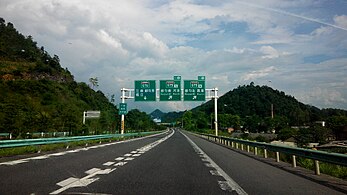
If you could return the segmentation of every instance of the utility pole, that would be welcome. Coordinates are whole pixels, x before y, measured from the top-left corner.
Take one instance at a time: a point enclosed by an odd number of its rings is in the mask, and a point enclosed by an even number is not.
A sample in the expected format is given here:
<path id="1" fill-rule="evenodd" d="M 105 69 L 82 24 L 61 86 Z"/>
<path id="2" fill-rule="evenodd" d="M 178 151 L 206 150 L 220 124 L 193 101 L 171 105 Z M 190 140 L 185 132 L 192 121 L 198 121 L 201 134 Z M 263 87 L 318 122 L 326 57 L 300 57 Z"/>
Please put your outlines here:
<path id="1" fill-rule="evenodd" d="M 218 97 L 218 88 L 213 88 L 212 91 L 214 91 L 214 97 L 213 95 L 214 100 L 214 104 L 215 120 L 214 122 L 215 126 L 215 135 L 218 136 L 218 122 L 217 118 L 218 112 L 218 103 L 217 105 L 218 101 L 217 103 Z"/>
<path id="2" fill-rule="evenodd" d="M 124 127 L 125 123 L 124 125 L 125 121 L 125 117 L 123 113 L 121 116 L 121 134 L 124 134 L 125 125 Z M 122 96 L 121 97 L 122 103 L 125 103 L 125 88 L 122 88 L 121 90 Z"/>

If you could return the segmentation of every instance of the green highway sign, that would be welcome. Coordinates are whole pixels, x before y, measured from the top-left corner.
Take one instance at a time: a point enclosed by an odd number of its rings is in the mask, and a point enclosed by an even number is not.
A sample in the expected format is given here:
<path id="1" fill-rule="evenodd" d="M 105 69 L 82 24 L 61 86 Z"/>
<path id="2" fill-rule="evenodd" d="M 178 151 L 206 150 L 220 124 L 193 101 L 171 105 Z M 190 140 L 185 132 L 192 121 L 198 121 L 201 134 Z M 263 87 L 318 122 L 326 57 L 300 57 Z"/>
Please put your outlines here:
<path id="1" fill-rule="evenodd" d="M 160 101 L 181 101 L 181 78 L 180 76 L 176 76 L 175 75 L 174 80 L 160 80 L 160 91 L 159 93 Z"/>
<path id="2" fill-rule="evenodd" d="M 205 76 L 200 76 L 199 75 L 198 80 L 184 80 L 184 101 L 205 101 L 206 92 L 205 89 Z"/>
<path id="3" fill-rule="evenodd" d="M 135 83 L 135 101 L 156 101 L 156 81 L 154 80 L 136 80 Z"/>
<path id="4" fill-rule="evenodd" d="M 120 103 L 119 106 L 119 110 L 118 114 L 121 115 L 126 115 L 128 113 L 127 108 L 127 103 Z"/>

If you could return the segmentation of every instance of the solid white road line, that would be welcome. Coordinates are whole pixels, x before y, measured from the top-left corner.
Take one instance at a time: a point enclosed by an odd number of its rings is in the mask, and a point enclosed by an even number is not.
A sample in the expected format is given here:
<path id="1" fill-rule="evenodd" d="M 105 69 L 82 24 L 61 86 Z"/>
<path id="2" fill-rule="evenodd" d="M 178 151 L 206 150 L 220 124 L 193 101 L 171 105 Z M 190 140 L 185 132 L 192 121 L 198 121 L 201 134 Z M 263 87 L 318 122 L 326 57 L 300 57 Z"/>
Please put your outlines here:
<path id="1" fill-rule="evenodd" d="M 186 138 L 193 147 L 194 149 L 204 160 L 210 163 L 205 163 L 205 165 L 209 167 L 213 167 L 225 180 L 226 181 L 218 181 L 218 183 L 221 189 L 224 190 L 229 191 L 233 190 L 237 192 L 240 195 L 247 195 L 247 194 L 236 182 L 215 163 L 205 152 L 201 149 L 187 136 L 183 133 L 181 132 L 182 135 L 186 137 Z"/>

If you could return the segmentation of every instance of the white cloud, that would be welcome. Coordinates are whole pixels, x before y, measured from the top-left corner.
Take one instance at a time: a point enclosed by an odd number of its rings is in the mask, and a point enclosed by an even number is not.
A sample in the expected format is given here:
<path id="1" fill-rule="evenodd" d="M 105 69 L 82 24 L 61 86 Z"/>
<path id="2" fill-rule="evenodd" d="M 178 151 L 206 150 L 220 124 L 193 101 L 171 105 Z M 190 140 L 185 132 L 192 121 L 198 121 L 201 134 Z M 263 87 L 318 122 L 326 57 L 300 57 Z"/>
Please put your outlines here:
<path id="1" fill-rule="evenodd" d="M 267 76 L 268 75 L 271 73 L 275 72 L 277 69 L 273 66 L 271 66 L 260 70 L 254 71 L 251 72 L 244 75 L 241 79 L 244 81 L 254 81 L 256 79 Z"/>
<path id="2" fill-rule="evenodd" d="M 334 18 L 334 21 L 336 25 L 341 27 L 347 29 L 347 15 L 343 15 L 339 16 L 335 16 Z"/>
<path id="3" fill-rule="evenodd" d="M 347 99 L 346 87 L 347 33 L 340 28 L 346 28 L 347 16 L 338 12 L 331 14 L 334 10 L 324 11 L 324 2 L 311 0 L 298 0 L 288 1 L 266 0 L 250 5 L 241 0 L 231 1 L 198 1 L 173 1 L 129 0 L 125 1 L 61 0 L 39 0 L 35 1 L 25 0 L 4 0 L 0 5 L 0 12 L 6 21 L 12 22 L 19 31 L 26 35 L 32 35 L 39 46 L 43 45 L 50 53 L 59 55 L 63 66 L 68 67 L 78 81 L 87 81 L 91 76 L 100 78 L 100 89 L 106 93 L 119 95 L 121 87 L 133 88 L 133 80 L 138 79 L 170 79 L 174 75 L 181 75 L 183 79 L 193 79 L 200 75 L 207 75 L 207 87 L 218 87 L 221 95 L 239 85 L 246 84 L 251 81 L 268 84 L 268 80 L 272 80 L 272 85 L 299 97 L 309 97 L 316 94 L 327 97 L 328 101 L 320 101 L 310 98 L 307 103 L 311 101 L 321 105 L 329 104 L 347 108 L 343 101 Z M 177 102 L 173 103 L 133 104 L 131 105 L 150 112 L 156 105 L 167 111 L 171 109 L 188 109 L 200 103 L 188 103 Z M 306 92 L 308 87 L 315 90 L 315 94 Z M 325 25 L 324 21 L 333 21 L 333 24 Z M 324 59 L 325 63 L 320 62 L 320 58 Z M 329 87 L 329 91 L 323 90 Z"/>
<path id="4" fill-rule="evenodd" d="M 122 47 L 122 43 L 119 42 L 121 41 L 114 39 L 116 38 L 111 37 L 106 31 L 102 30 L 100 30 L 97 36 L 98 36 L 99 40 L 104 43 L 108 45 L 121 52 L 122 55 L 126 55 L 129 53 Z"/>
<path id="5" fill-rule="evenodd" d="M 272 47 L 270 46 L 262 46 L 260 49 L 260 51 L 264 54 L 266 54 L 261 57 L 265 59 L 267 58 L 270 59 L 274 58 L 278 58 L 280 55 L 278 51 Z"/>
<path id="6" fill-rule="evenodd" d="M 278 58 L 282 56 L 292 55 L 290 54 L 292 53 L 286 52 L 280 52 L 271 46 L 267 45 L 269 46 L 263 46 L 260 48 L 260 52 L 265 55 L 262 56 L 263 59 L 273 59 Z"/>

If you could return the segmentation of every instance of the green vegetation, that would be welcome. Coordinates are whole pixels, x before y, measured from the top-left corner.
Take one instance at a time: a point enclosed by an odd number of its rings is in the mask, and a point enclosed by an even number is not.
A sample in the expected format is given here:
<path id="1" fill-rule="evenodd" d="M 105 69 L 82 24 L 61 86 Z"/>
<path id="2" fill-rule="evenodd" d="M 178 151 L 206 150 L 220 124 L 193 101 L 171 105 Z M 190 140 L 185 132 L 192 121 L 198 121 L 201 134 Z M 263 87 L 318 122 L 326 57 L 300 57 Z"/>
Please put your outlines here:
<path id="1" fill-rule="evenodd" d="M 120 128 L 120 119 L 117 108 L 114 104 L 114 96 L 110 96 L 110 100 L 100 91 L 95 91 L 99 85 L 97 77 L 89 79 L 90 85 L 75 82 L 74 78 L 68 70 L 61 67 L 58 55 L 50 56 L 44 49 L 44 47 L 38 48 L 36 43 L 31 36 L 26 37 L 18 32 L 14 27 L 12 23 L 5 23 L 4 19 L 0 18 L 0 115 L 0 133 L 11 133 L 14 138 L 24 138 L 28 133 L 39 132 L 69 132 L 70 135 L 82 135 L 108 133 L 118 133 Z M 157 125 L 142 113 L 136 114 L 139 111 L 131 111 L 127 118 L 126 130 L 136 129 L 137 130 L 145 130 L 158 129 Z M 87 119 L 85 125 L 82 124 L 83 116 L 83 112 L 89 110 L 101 110 L 101 117 L 97 119 Z"/>
<path id="2" fill-rule="evenodd" d="M 218 129 L 226 133 L 229 127 L 235 130 L 240 130 L 244 132 L 257 133 L 270 133 L 275 132 L 280 140 L 285 140 L 293 137 L 299 146 L 304 146 L 311 142 L 323 144 L 328 142 L 328 138 L 335 138 L 339 139 L 342 135 L 343 130 L 347 125 L 347 111 L 338 109 L 319 109 L 309 105 L 305 105 L 299 102 L 294 97 L 289 96 L 284 93 L 266 86 L 257 86 L 252 83 L 248 85 L 240 86 L 222 96 L 218 99 Z M 193 131 L 204 131 L 201 129 L 214 129 L 214 102 L 210 101 L 189 111 L 184 112 L 182 116 L 176 115 L 177 119 L 170 119 L 180 123 L 183 121 L 183 127 L 188 130 Z M 264 141 L 273 141 L 259 135 L 255 140 Z M 322 128 L 322 125 L 314 123 L 317 121 L 326 121 L 326 126 Z M 274 116 L 272 118 L 271 108 L 273 107 Z M 249 139 L 246 133 L 242 138 Z"/>
<path id="3" fill-rule="evenodd" d="M 167 128 L 164 126 L 159 126 L 151 119 L 149 115 L 148 115 L 144 112 L 142 112 L 137 109 L 132 109 L 134 110 L 129 111 L 126 117 L 125 118 L 126 128 L 138 131 L 142 131 L 157 130 L 163 130 Z"/>

